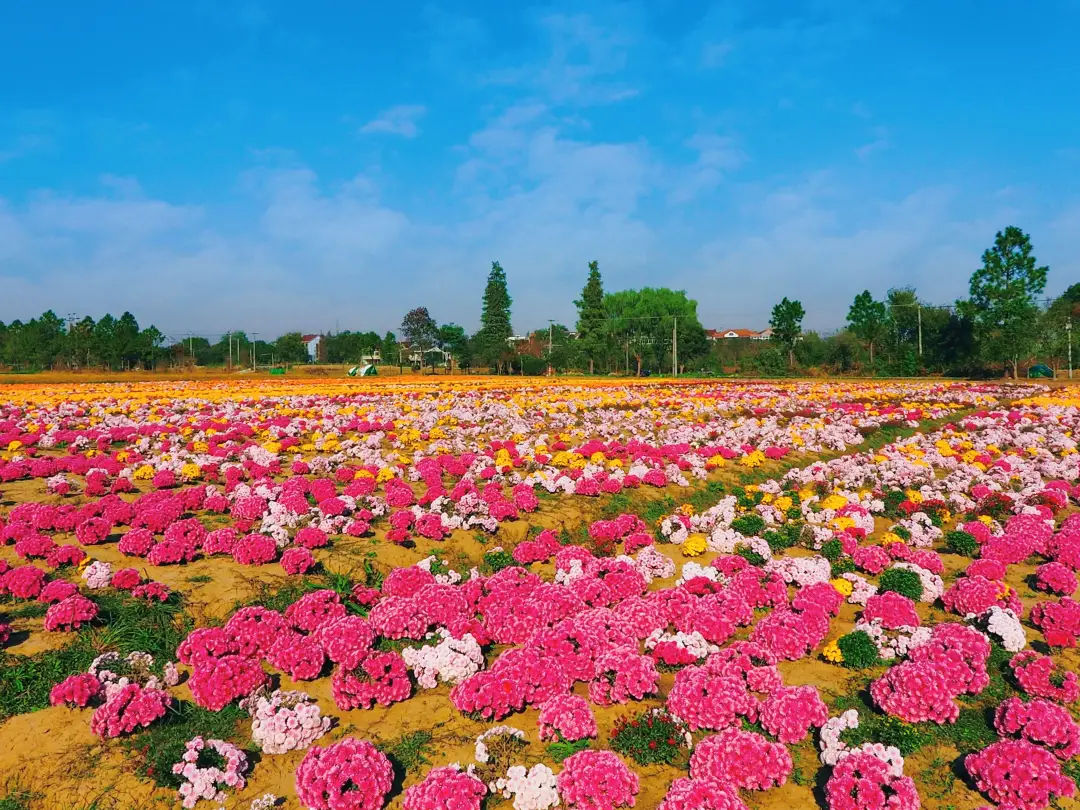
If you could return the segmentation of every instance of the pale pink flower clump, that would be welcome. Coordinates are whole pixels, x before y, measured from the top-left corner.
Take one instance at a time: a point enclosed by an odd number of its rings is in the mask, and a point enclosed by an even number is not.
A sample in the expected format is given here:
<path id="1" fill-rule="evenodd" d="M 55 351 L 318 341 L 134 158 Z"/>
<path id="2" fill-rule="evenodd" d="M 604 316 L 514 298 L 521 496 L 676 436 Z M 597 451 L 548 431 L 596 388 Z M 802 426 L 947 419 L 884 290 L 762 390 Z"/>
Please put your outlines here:
<path id="1" fill-rule="evenodd" d="M 294 750 L 304 750 L 329 730 L 331 723 L 330 718 L 321 715 L 319 706 L 305 692 L 276 690 L 268 696 L 258 694 L 249 709 L 252 715 L 252 738 L 264 753 L 279 754 Z"/>
<path id="2" fill-rule="evenodd" d="M 468 633 L 462 634 L 461 638 L 456 638 L 448 631 L 440 627 L 436 633 L 443 639 L 437 644 L 429 644 L 417 648 L 407 647 L 402 650 L 401 654 L 405 662 L 413 672 L 420 687 L 427 689 L 434 688 L 439 682 L 456 684 L 478 671 L 482 667 L 484 662 L 482 649 L 474 637 Z"/>
<path id="3" fill-rule="evenodd" d="M 218 739 L 207 739 L 197 736 L 186 743 L 181 761 L 173 765 L 172 772 L 184 779 L 178 790 L 184 808 L 193 808 L 201 800 L 205 799 L 223 805 L 226 797 L 225 788 L 243 789 L 246 784 L 244 776 L 249 766 L 246 754 L 234 744 Z M 224 767 L 208 766 L 199 766 L 198 761 L 201 752 L 208 748 L 213 750 L 224 760 Z"/>

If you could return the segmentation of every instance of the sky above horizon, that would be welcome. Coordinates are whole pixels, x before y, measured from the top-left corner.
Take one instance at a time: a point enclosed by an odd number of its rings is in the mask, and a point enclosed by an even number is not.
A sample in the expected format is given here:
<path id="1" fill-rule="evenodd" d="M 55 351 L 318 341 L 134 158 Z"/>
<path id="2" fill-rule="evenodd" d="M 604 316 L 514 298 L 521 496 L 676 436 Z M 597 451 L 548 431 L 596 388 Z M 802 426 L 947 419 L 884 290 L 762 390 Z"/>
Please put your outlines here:
<path id="1" fill-rule="evenodd" d="M 765 327 L 773 304 L 783 295 L 803 301 L 808 329 L 839 328 L 855 293 L 912 284 L 924 301 L 946 305 L 967 293 L 968 278 L 998 230 L 1015 223 L 1031 235 L 1038 260 L 1050 266 L 1048 295 L 1080 279 L 1080 57 L 1075 56 L 1080 1 L 1054 0 L 1028 6 L 971 0 L 925 5 L 871 0 L 714 4 L 695 0 L 524 5 L 491 2 L 370 4 L 312 2 L 66 3 L 44 1 L 6 6 L 0 26 L 0 299 L 0 320 L 27 319 L 50 307 L 62 316 L 130 312 L 173 336 L 241 329 L 266 335 L 346 329 L 396 331 L 406 310 L 425 304 L 437 320 L 476 329 L 489 262 L 497 258 L 507 272 L 517 332 L 572 321 L 589 260 L 598 259 L 607 290 L 663 285 L 688 291 L 706 328 Z"/>

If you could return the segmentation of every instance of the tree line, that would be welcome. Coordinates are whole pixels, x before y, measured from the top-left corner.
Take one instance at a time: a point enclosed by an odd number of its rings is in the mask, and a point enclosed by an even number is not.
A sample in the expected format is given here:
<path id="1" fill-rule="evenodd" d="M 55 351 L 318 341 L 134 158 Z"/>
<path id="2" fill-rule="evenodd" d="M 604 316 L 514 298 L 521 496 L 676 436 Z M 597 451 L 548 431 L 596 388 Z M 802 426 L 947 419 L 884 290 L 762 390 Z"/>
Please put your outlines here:
<path id="1" fill-rule="evenodd" d="M 516 336 L 513 331 L 507 274 L 498 261 L 492 263 L 483 292 L 479 330 L 471 335 L 455 323 L 439 324 L 426 305 L 414 307 L 403 318 L 398 332 L 346 331 L 321 336 L 316 361 L 353 364 L 365 362 L 448 370 L 486 369 L 494 373 L 540 374 L 549 371 L 640 375 L 656 373 L 743 373 L 769 375 L 824 372 L 900 376 L 939 374 L 963 376 L 1007 373 L 1016 376 L 1027 362 L 1041 359 L 1056 370 L 1065 365 L 1070 343 L 1078 350 L 1071 323 L 1080 315 L 1080 284 L 1074 284 L 1053 302 L 1042 299 L 1049 269 L 1036 261 L 1029 236 L 1013 225 L 998 234 L 969 280 L 969 297 L 941 307 L 922 301 L 913 287 L 889 287 L 879 300 L 869 289 L 858 293 L 850 304 L 844 328 L 828 337 L 802 328 L 805 312 L 801 301 L 785 296 L 771 309 L 769 340 L 708 338 L 693 300 L 683 291 L 662 287 L 606 292 L 598 263 L 589 262 L 573 326 L 552 322 Z M 216 342 L 195 335 L 165 346 L 165 336 L 152 325 L 142 330 L 132 314 L 64 321 L 51 310 L 27 322 L 0 323 L 0 364 L 19 370 L 102 367 L 113 369 L 152 368 L 163 363 L 193 363 L 205 366 L 242 366 L 308 362 L 309 348 L 300 332 L 290 332 L 267 342 L 241 332 L 224 333 Z"/>

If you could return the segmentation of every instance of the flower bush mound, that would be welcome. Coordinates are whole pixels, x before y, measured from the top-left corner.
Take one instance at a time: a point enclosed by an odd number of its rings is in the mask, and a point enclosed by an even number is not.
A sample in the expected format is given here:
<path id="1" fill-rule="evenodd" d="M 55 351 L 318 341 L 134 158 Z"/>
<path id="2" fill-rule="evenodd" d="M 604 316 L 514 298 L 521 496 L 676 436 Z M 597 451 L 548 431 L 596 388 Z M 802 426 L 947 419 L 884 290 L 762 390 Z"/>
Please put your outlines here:
<path id="1" fill-rule="evenodd" d="M 252 381 L 239 384 L 76 386 L 73 393 L 17 386 L 0 409 L 0 645 L 41 632 L 73 645 L 108 634 L 119 598 L 169 603 L 184 612 L 193 582 L 222 573 L 265 584 L 257 600 L 182 632 L 172 660 L 106 659 L 45 684 L 48 702 L 112 745 L 138 747 L 142 735 L 168 734 L 177 717 L 249 716 L 224 739 L 194 723 L 171 764 L 183 805 L 262 801 L 285 787 L 269 775 L 284 769 L 300 807 L 351 808 L 751 808 L 767 802 L 809 807 L 815 781 L 829 810 L 986 802 L 1027 810 L 1073 794 L 1080 731 L 1074 718 L 1080 693 L 1070 651 L 1080 640 L 1080 480 L 1080 400 L 1039 387 L 960 383 L 568 383 L 539 387 L 529 382 L 298 383 Z M 672 718 L 671 757 L 611 745 L 622 718 L 651 711 Z M 933 796 L 904 757 L 943 745 L 959 750 L 969 780 Z M 430 743 L 420 756 L 398 740 L 426 725 L 472 739 L 509 722 L 515 744 Z M 892 443 L 874 439 L 895 426 L 911 429 Z"/>

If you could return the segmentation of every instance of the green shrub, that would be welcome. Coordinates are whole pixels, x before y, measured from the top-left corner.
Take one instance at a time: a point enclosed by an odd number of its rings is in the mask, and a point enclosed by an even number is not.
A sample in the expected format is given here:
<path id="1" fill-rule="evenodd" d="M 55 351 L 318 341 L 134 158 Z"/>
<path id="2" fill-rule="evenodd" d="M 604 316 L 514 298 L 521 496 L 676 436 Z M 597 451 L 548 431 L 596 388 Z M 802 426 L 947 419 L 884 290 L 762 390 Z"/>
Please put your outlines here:
<path id="1" fill-rule="evenodd" d="M 634 717 L 626 717 L 618 719 L 610 737 L 611 748 L 618 753 L 631 758 L 641 765 L 656 764 L 672 764 L 686 753 L 684 742 L 684 729 L 672 716 L 662 709 L 653 709 L 641 713 Z"/>
<path id="2" fill-rule="evenodd" d="M 895 525 L 890 528 L 891 532 L 905 541 L 911 540 L 911 533 L 906 527 Z"/>
<path id="3" fill-rule="evenodd" d="M 839 578 L 844 574 L 854 572 L 856 567 L 852 558 L 845 556 L 837 560 L 831 564 L 831 578 Z"/>
<path id="4" fill-rule="evenodd" d="M 878 663 L 879 659 L 878 649 L 869 635 L 860 629 L 847 634 L 838 639 L 837 643 L 843 656 L 843 662 L 845 666 L 854 669 L 861 669 L 873 666 Z"/>
<path id="5" fill-rule="evenodd" d="M 802 527 L 801 523 L 790 522 L 776 529 L 765 531 L 762 536 L 766 541 L 774 552 L 780 552 L 796 545 L 800 538 Z"/>
<path id="6" fill-rule="evenodd" d="M 735 549 L 735 554 L 744 558 L 752 565 L 757 566 L 761 566 L 765 564 L 766 560 L 762 555 L 750 548 L 744 545 L 740 545 Z"/>
<path id="7" fill-rule="evenodd" d="M 590 741 L 587 739 L 582 739 L 570 742 L 561 739 L 549 744 L 546 749 L 549 756 L 557 762 L 561 763 L 570 756 L 588 747 Z"/>
<path id="8" fill-rule="evenodd" d="M 485 553 L 480 567 L 483 572 L 487 574 L 492 574 L 505 568 L 517 565 L 511 552 L 503 550 L 493 550 Z"/>
<path id="9" fill-rule="evenodd" d="M 830 562 L 834 562 L 842 556 L 843 552 L 843 547 L 839 539 L 833 538 L 824 543 L 821 548 L 821 555 Z"/>
<path id="10" fill-rule="evenodd" d="M 406 772 L 413 772 L 422 766 L 430 764 L 427 754 L 431 752 L 431 744 L 434 736 L 428 730 L 420 730 L 413 732 L 407 733 L 388 744 L 379 746 L 382 751 L 399 767 Z"/>
<path id="11" fill-rule="evenodd" d="M 973 557 L 978 550 L 979 546 L 974 536 L 967 532 L 962 530 L 949 531 L 945 538 L 947 548 L 953 553 L 962 556 Z"/>
<path id="12" fill-rule="evenodd" d="M 760 515 L 754 514 L 747 514 L 739 517 L 732 521 L 731 528 L 746 536 L 757 536 L 763 531 L 766 525 L 764 520 Z"/>
<path id="13" fill-rule="evenodd" d="M 604 515 L 609 518 L 613 518 L 630 511 L 631 503 L 630 499 L 625 493 L 617 493 L 612 495 L 604 506 L 603 511 Z"/>
<path id="14" fill-rule="evenodd" d="M 990 710 L 982 708 L 963 708 L 960 712 L 956 722 L 950 726 L 946 725 L 941 727 L 944 736 L 952 740 L 957 749 L 962 752 L 966 752 L 984 748 L 997 740 L 998 736 L 990 721 Z"/>
<path id="15" fill-rule="evenodd" d="M 876 742 L 886 745 L 892 745 L 899 749 L 902 755 L 908 756 L 935 741 L 935 733 L 929 724 L 911 724 L 894 717 L 877 713 L 860 713 L 860 722 L 857 728 L 844 730 L 841 734 L 841 740 L 850 747 L 857 747 L 867 742 Z"/>
<path id="16" fill-rule="evenodd" d="M 923 593 L 922 583 L 917 573 L 908 569 L 898 568 L 890 568 L 881 574 L 879 581 L 879 591 L 883 593 L 889 591 L 894 591 L 915 601 L 919 601 Z"/>
<path id="17" fill-rule="evenodd" d="M 899 505 L 907 499 L 906 494 L 901 490 L 890 490 L 885 496 L 883 500 L 885 514 L 891 517 L 897 517 L 900 513 Z"/>

